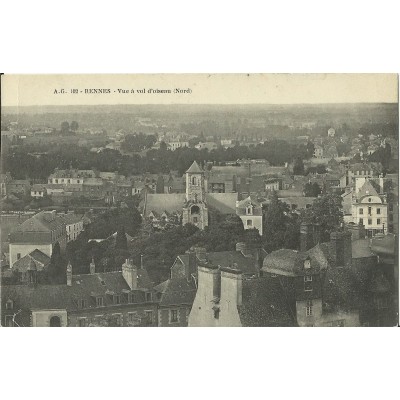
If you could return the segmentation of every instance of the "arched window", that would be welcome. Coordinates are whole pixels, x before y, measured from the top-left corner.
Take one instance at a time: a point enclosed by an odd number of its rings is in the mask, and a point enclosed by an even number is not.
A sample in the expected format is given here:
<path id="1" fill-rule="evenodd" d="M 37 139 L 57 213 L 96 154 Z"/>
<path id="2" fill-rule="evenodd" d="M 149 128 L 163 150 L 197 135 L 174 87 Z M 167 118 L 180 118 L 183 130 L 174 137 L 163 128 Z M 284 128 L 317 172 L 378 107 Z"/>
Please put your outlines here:
<path id="1" fill-rule="evenodd" d="M 193 176 L 191 180 L 192 181 L 192 185 L 197 185 L 197 181 L 195 176 Z"/>
<path id="2" fill-rule="evenodd" d="M 51 317 L 50 322 L 50 327 L 61 327 L 61 322 L 60 317 L 56 316 L 52 316 L 54 317 Z"/>
<path id="3" fill-rule="evenodd" d="M 199 207 L 195 205 L 195 207 L 194 205 L 191 209 L 191 214 L 198 214 L 200 211 Z"/>

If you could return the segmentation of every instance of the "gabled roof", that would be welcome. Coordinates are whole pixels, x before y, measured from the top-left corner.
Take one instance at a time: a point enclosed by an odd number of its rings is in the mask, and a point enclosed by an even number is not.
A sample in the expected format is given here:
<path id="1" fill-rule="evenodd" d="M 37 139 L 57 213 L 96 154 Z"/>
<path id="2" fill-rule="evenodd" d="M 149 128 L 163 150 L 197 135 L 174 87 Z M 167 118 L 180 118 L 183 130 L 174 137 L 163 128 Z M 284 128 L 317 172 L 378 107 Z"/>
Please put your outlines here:
<path id="1" fill-rule="evenodd" d="M 161 294 L 160 299 L 159 306 L 166 306 L 186 304 L 189 305 L 193 304 L 194 299 L 196 294 L 196 287 L 193 281 L 189 281 L 185 278 L 178 278 L 174 279 L 169 279 L 166 281 L 153 288 Z"/>
<path id="2" fill-rule="evenodd" d="M 193 161 L 192 165 L 190 167 L 186 172 L 187 173 L 204 173 L 204 172 L 199 166 L 196 161 Z"/>
<path id="3" fill-rule="evenodd" d="M 379 197 L 379 195 L 376 190 L 368 179 L 366 179 L 363 185 L 358 192 L 357 195 L 358 198 L 361 199 L 367 196 L 375 196 Z"/>
<path id="4" fill-rule="evenodd" d="M 18 270 L 18 272 L 24 272 L 31 268 L 33 263 L 37 271 L 40 271 L 46 268 L 50 262 L 50 257 L 49 257 L 38 249 L 35 250 L 21 258 L 14 263 L 12 267 L 13 270 Z"/>
<path id="5" fill-rule="evenodd" d="M 64 220 L 60 216 L 55 214 L 51 212 L 42 211 L 28 219 L 18 226 L 16 228 L 11 234 L 15 232 L 49 232 L 57 229 L 65 224 Z"/>

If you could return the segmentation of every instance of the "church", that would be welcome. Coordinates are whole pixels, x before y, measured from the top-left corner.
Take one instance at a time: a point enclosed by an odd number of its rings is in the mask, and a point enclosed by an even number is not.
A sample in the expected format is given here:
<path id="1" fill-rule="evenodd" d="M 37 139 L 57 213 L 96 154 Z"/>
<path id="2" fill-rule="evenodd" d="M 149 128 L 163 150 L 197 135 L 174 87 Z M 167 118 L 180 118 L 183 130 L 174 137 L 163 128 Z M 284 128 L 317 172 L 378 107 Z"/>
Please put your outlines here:
<path id="1" fill-rule="evenodd" d="M 204 229 L 208 224 L 208 216 L 210 207 L 224 214 L 236 214 L 236 203 L 238 199 L 238 193 L 234 192 L 228 193 L 210 193 L 207 189 L 207 181 L 205 172 L 194 160 L 192 164 L 185 174 L 186 182 L 186 188 L 185 193 L 145 193 L 143 201 L 141 205 L 141 210 L 143 217 L 151 219 L 155 215 L 160 215 L 167 216 L 173 214 L 179 214 L 183 225 L 190 223 L 196 226 L 200 229 Z"/>

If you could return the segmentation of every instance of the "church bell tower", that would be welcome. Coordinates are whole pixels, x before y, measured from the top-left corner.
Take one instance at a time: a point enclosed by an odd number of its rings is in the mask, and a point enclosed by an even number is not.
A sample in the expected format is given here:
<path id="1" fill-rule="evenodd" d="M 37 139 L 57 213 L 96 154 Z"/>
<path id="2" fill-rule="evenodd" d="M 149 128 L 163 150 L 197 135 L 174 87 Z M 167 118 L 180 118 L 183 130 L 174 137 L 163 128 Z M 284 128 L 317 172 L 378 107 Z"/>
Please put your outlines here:
<path id="1" fill-rule="evenodd" d="M 206 188 L 205 173 L 199 166 L 195 160 L 186 172 L 186 201 L 183 207 L 182 223 L 183 225 L 190 223 L 201 229 L 208 225 L 208 209 L 205 198 Z"/>

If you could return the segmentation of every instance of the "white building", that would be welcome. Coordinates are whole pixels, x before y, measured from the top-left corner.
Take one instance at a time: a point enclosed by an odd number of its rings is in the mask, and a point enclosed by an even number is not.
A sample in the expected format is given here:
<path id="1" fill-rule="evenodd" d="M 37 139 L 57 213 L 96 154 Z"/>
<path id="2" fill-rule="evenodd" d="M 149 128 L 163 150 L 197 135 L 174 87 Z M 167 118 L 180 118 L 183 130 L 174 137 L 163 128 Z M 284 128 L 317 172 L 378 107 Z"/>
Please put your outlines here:
<path id="1" fill-rule="evenodd" d="M 371 183 L 368 178 L 358 178 L 355 183 L 355 191 L 353 192 L 352 205 L 351 209 L 353 222 L 356 224 L 363 224 L 369 237 L 371 237 L 378 233 L 387 233 L 388 221 L 388 215 L 387 217 L 388 210 L 386 196 L 382 193 L 378 193 L 378 192 Z"/>
<path id="2" fill-rule="evenodd" d="M 167 143 L 167 149 L 172 150 L 170 151 L 175 151 L 176 149 L 185 147 L 189 147 L 189 143 L 186 141 L 172 141 Z"/>
<path id="3" fill-rule="evenodd" d="M 260 204 L 252 200 L 250 196 L 245 199 L 241 201 L 236 201 L 236 214 L 241 218 L 245 230 L 250 229 L 257 229 L 260 235 L 262 235 L 263 229 L 263 219 L 262 208 Z"/>

